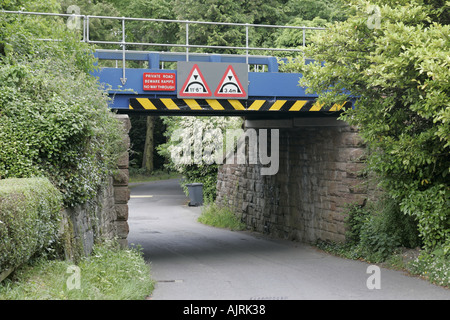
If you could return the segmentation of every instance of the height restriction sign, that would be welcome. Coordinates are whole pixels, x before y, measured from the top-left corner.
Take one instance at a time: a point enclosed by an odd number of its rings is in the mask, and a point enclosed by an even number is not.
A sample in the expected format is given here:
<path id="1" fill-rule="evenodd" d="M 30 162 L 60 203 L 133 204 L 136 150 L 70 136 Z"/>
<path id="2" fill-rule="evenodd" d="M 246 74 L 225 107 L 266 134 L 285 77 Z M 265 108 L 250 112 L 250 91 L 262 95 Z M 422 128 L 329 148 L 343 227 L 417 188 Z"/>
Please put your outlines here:
<path id="1" fill-rule="evenodd" d="M 244 88 L 231 65 L 229 65 L 217 87 L 215 93 L 214 93 L 216 97 L 233 98 L 243 98 L 247 96 L 246 89 L 244 91 Z"/>
<path id="2" fill-rule="evenodd" d="M 179 92 L 179 95 L 186 97 L 211 97 L 212 93 L 208 85 L 199 69 L 198 65 L 195 63 Z"/>
<path id="3" fill-rule="evenodd" d="M 206 62 L 178 62 L 177 69 L 177 98 L 224 99 L 248 99 L 248 65 L 244 63 L 228 63 Z"/>

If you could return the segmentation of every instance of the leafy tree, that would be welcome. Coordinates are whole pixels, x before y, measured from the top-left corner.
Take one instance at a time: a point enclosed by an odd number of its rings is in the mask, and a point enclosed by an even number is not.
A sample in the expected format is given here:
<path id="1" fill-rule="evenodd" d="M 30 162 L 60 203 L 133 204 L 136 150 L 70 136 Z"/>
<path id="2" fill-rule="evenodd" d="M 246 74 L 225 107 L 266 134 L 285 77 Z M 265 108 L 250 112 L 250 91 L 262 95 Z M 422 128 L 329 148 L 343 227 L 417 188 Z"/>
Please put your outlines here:
<path id="1" fill-rule="evenodd" d="M 118 42 L 122 40 L 122 26 L 120 20 L 112 19 L 104 19 L 92 18 L 89 22 L 89 40 L 98 41 L 109 41 Z M 68 12 L 68 8 L 71 6 L 78 6 L 80 10 L 80 14 L 86 15 L 107 16 L 118 17 L 122 16 L 119 11 L 111 4 L 105 1 L 77 0 L 59 0 L 61 4 L 61 8 L 60 12 L 65 13 L 72 13 L 72 11 Z M 117 49 L 118 45 L 108 45 L 102 44 L 101 47 L 106 48 Z"/>
<path id="2" fill-rule="evenodd" d="M 235 117 L 178 117 L 162 117 L 167 129 L 166 134 L 167 142 L 158 146 L 159 153 L 168 159 L 167 167 L 182 174 L 184 178 L 181 184 L 187 194 L 187 189 L 186 184 L 194 182 L 203 183 L 204 198 L 214 200 L 216 196 L 217 171 L 218 165 L 217 157 L 222 158 L 226 145 L 226 129 L 238 129 L 242 124 L 241 118 Z M 219 149 L 221 145 L 224 150 Z"/>
<path id="3" fill-rule="evenodd" d="M 303 47 L 303 30 L 293 29 L 284 29 L 280 34 L 275 41 L 276 47 L 285 48 L 299 48 Z M 317 17 L 312 20 L 304 20 L 301 18 L 297 18 L 291 21 L 291 25 L 309 27 L 326 27 L 328 21 L 322 18 Z M 314 33 L 319 32 L 324 32 L 321 30 L 305 30 L 305 45 L 311 41 L 311 37 Z"/>
<path id="4" fill-rule="evenodd" d="M 323 19 L 329 21 L 342 21 L 346 20 L 348 13 L 348 8 L 345 6 L 343 1 L 317 0 L 292 0 L 288 1 L 284 10 L 289 20 L 301 19 L 310 21 L 316 18 Z"/>
<path id="5" fill-rule="evenodd" d="M 178 20 L 204 21 L 234 23 L 244 23 L 248 21 L 243 13 L 241 5 L 243 1 L 223 0 L 225 1 L 213 0 L 202 1 L 196 0 L 173 0 L 174 11 Z M 189 44 L 196 45 L 232 46 L 245 46 L 245 29 L 242 27 L 234 27 L 219 25 L 197 24 L 189 24 Z M 215 52 L 214 50 L 208 49 L 199 49 L 196 51 L 205 52 Z M 222 53 L 235 53 L 235 50 L 219 51 Z M 186 42 L 183 38 L 180 41 Z"/>
<path id="6" fill-rule="evenodd" d="M 287 18 L 287 24 L 295 26 L 316 27 L 325 27 L 330 23 L 337 21 L 344 21 L 352 13 L 349 7 L 344 5 L 343 1 L 315 0 L 290 0 L 286 5 L 285 10 Z M 276 47 L 291 48 L 303 48 L 303 30 L 289 29 L 283 29 L 279 34 L 275 41 Z M 305 42 L 306 46 L 311 40 L 311 37 L 317 32 L 325 32 L 320 30 L 305 30 Z M 293 56 L 289 53 L 284 53 L 283 56 Z"/>
<path id="7" fill-rule="evenodd" d="M 95 79 L 90 74 L 95 62 L 90 48 L 79 40 L 79 34 L 68 29 L 62 19 L 40 19 L 36 17 L 8 15 L 4 28 L 0 30 L 0 38 L 5 47 L 4 54 L 0 59 L 0 178 L 46 176 L 62 192 L 66 207 L 87 201 L 96 195 L 98 188 L 102 185 L 107 174 L 111 174 L 116 166 L 116 159 L 121 151 L 122 131 L 119 123 L 107 109 L 108 98 Z M 45 4 L 55 6 L 37 10 L 42 2 L 34 1 L 21 9 L 41 11 L 52 10 L 59 11 L 59 6 L 54 0 Z M 61 41 L 48 42 L 36 40 L 47 36 Z"/>
<path id="8" fill-rule="evenodd" d="M 397 1 L 381 0 L 370 3 L 362 0 L 355 0 L 350 2 L 356 11 L 347 21 L 332 24 L 326 32 L 316 34 L 313 42 L 306 48 L 307 55 L 316 59 L 316 63 L 306 64 L 300 63 L 299 68 L 304 74 L 299 84 L 308 87 L 310 92 L 319 92 L 322 103 L 341 102 L 354 99 L 354 108 L 345 111 L 341 118 L 358 127 L 370 150 L 368 167 L 379 175 L 383 189 L 398 202 L 402 213 L 417 218 L 420 235 L 426 248 L 431 249 L 443 245 L 450 251 L 450 189 L 449 185 L 450 161 L 450 101 L 449 96 L 450 62 L 448 52 L 450 45 L 448 18 L 448 4 L 441 1 Z"/>
<path id="9" fill-rule="evenodd" d="M 205 1 L 195 0 L 184 1 L 178 0 L 173 0 L 174 8 L 177 19 L 199 21 L 206 21 L 230 23 L 269 24 L 282 24 L 286 21 L 283 6 L 286 1 L 274 0 L 241 0 L 237 1 L 227 0 L 209 0 Z M 189 34 L 189 38 L 190 44 L 201 45 L 224 46 L 233 46 L 244 47 L 246 43 L 245 41 L 246 31 L 244 26 L 235 27 L 220 25 L 190 25 Z M 269 42 L 272 47 L 277 33 L 275 29 L 267 28 L 258 28 L 250 27 L 249 33 L 250 46 L 259 47 L 257 46 L 265 47 Z M 199 51 L 207 52 L 230 53 L 241 53 L 235 50 L 229 49 L 219 51 L 210 49 L 199 49 Z"/>
<path id="10" fill-rule="evenodd" d="M 178 43 L 178 39 L 185 39 L 180 33 L 181 29 L 179 23 L 157 22 L 131 21 L 127 23 L 127 40 L 142 43 L 150 43 L 173 44 Z M 176 19 L 171 0 L 136 0 L 131 2 L 126 8 L 122 9 L 121 13 L 126 16 L 140 18 L 163 19 L 172 20 Z M 168 51 L 168 47 L 154 47 L 140 46 L 135 49 L 142 50 Z"/>

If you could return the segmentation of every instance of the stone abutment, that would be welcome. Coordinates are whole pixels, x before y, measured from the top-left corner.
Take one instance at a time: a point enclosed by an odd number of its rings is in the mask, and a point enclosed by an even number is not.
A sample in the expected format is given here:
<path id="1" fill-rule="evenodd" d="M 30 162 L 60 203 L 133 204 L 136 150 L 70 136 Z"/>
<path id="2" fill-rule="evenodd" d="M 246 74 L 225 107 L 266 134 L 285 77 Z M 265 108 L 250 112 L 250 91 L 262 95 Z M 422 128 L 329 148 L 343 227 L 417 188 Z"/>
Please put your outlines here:
<path id="1" fill-rule="evenodd" d="M 346 208 L 350 204 L 364 205 L 369 193 L 368 183 L 361 172 L 364 168 L 365 146 L 356 128 L 334 118 L 303 118 L 276 121 L 262 120 L 246 121 L 246 128 L 279 128 L 279 171 L 274 175 L 261 175 L 261 164 L 224 164 L 219 168 L 217 187 L 217 203 L 231 207 L 251 229 L 278 237 L 310 243 L 320 240 L 341 242 L 345 240 L 345 225 L 344 221 Z"/>
<path id="2" fill-rule="evenodd" d="M 128 186 L 129 178 L 128 166 L 129 162 L 129 155 L 127 150 L 118 159 L 116 174 L 107 178 L 102 187 L 94 198 L 83 204 L 64 209 L 61 231 L 67 233 L 65 242 L 65 253 L 68 258 L 72 258 L 80 254 L 89 255 L 96 241 L 100 239 L 116 240 L 122 248 L 126 248 L 128 245 L 127 238 L 129 230 L 128 223 L 128 202 L 130 195 Z M 128 149 L 130 143 L 128 134 L 131 127 L 130 121 L 128 115 L 115 115 L 123 123 L 124 129 L 124 140 Z"/>

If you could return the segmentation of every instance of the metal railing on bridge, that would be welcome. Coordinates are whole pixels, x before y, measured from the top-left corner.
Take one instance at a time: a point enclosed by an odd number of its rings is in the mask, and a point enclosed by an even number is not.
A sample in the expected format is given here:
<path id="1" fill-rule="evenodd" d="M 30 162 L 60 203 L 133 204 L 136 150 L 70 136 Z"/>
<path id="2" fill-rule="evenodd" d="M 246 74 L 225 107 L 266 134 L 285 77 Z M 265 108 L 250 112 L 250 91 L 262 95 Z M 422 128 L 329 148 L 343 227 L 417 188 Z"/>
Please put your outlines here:
<path id="1" fill-rule="evenodd" d="M 325 28 L 319 27 L 294 26 L 290 25 L 272 25 L 260 24 L 238 23 L 215 22 L 201 21 L 179 20 L 148 18 L 121 17 L 89 15 L 84 15 L 75 13 L 69 14 L 20 11 L 10 11 L 2 10 L 2 14 L 30 15 L 48 17 L 59 17 L 67 19 L 66 25 L 72 29 L 79 29 L 81 32 L 81 41 L 88 43 L 100 45 L 119 45 L 124 53 L 126 48 L 132 46 L 160 47 L 171 48 L 185 48 L 186 61 L 189 61 L 190 49 L 216 49 L 239 50 L 244 51 L 247 58 L 247 64 L 250 51 L 291 52 L 303 53 L 303 49 L 297 48 L 263 47 L 258 47 L 250 46 L 250 40 L 249 30 L 252 28 L 290 29 L 302 31 L 302 47 L 306 47 L 306 32 L 309 30 L 325 30 Z M 127 33 L 126 22 L 132 21 L 166 23 L 172 23 L 179 24 L 184 26 L 184 43 L 164 43 L 127 41 Z M 219 26 L 240 27 L 245 29 L 245 45 L 217 45 L 195 44 L 190 43 L 190 25 L 208 25 Z M 116 20 L 121 22 L 121 28 L 119 34 L 121 37 L 120 41 L 109 41 L 105 40 L 91 39 L 91 26 L 90 22 L 95 19 L 106 20 Z M 39 39 L 47 41 L 56 41 L 59 39 Z"/>

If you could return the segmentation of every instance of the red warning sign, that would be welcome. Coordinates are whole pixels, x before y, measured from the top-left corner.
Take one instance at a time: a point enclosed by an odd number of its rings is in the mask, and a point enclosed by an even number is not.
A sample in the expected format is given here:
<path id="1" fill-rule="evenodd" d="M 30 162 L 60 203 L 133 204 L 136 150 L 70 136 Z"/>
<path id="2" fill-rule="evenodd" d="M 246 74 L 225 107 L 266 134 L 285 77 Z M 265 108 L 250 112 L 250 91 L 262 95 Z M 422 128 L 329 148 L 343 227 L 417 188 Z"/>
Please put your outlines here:
<path id="1" fill-rule="evenodd" d="M 224 74 L 216 90 L 215 91 L 214 95 L 218 97 L 239 98 L 246 97 L 246 93 L 243 87 L 232 66 L 229 65 Z"/>
<path id="2" fill-rule="evenodd" d="M 143 73 L 143 91 L 172 91 L 176 90 L 176 77 L 174 73 Z"/>
<path id="3" fill-rule="evenodd" d="M 201 72 L 197 64 L 195 64 L 192 69 L 184 84 L 180 89 L 179 96 L 194 97 L 200 96 L 201 97 L 209 97 L 213 95 Z"/>

